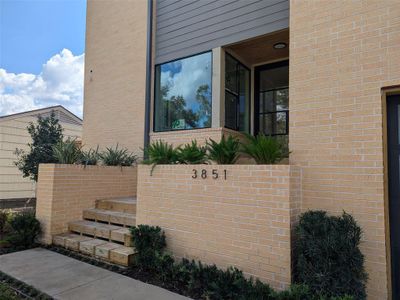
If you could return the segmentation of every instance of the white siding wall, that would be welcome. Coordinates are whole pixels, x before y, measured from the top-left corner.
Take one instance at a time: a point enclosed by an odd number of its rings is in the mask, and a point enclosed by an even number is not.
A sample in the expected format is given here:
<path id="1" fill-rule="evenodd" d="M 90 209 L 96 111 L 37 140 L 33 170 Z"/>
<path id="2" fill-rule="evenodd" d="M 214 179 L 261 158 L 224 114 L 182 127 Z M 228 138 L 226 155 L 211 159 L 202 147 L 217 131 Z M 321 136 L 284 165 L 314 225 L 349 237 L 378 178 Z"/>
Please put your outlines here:
<path id="1" fill-rule="evenodd" d="M 35 122 L 38 117 L 28 116 L 24 116 L 18 118 L 0 121 L 0 199 L 25 198 L 35 197 L 35 183 L 27 178 L 23 178 L 21 173 L 13 163 L 16 159 L 14 152 L 16 148 L 27 150 L 28 148 L 27 144 L 31 140 L 26 128 L 29 124 L 29 122 Z M 81 137 L 82 126 L 60 122 L 60 123 L 64 130 L 64 136 L 69 137 Z"/>

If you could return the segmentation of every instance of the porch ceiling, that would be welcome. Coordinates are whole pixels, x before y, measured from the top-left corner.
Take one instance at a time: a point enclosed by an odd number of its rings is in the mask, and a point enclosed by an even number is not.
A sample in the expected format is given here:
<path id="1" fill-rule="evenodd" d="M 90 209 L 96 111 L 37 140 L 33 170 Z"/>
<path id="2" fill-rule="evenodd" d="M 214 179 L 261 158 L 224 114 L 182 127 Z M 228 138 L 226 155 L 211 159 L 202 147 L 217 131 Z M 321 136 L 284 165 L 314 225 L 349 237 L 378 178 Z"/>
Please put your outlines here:
<path id="1" fill-rule="evenodd" d="M 267 62 L 272 61 L 283 59 L 289 57 L 289 29 L 262 36 L 238 43 L 225 47 L 227 49 L 231 51 L 241 58 L 247 63 L 251 65 L 255 65 L 260 64 Z M 273 45 L 280 42 L 286 43 L 287 47 L 283 49 L 274 49 Z"/>

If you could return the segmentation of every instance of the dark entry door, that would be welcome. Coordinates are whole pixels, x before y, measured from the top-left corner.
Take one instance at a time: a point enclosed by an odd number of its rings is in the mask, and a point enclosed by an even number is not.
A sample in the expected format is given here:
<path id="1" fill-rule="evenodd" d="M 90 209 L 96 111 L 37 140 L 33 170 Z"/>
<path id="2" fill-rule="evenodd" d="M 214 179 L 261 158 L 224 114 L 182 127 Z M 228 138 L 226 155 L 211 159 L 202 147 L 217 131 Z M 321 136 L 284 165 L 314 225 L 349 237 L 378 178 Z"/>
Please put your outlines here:
<path id="1" fill-rule="evenodd" d="M 274 63 L 261 66 L 255 68 L 255 105 L 254 128 L 255 134 L 260 132 L 266 135 L 277 136 L 287 136 L 289 128 L 288 124 L 289 114 L 289 65 L 287 60 L 282 62 Z"/>
<path id="2" fill-rule="evenodd" d="M 254 114 L 254 134 L 262 133 L 268 136 L 273 136 L 281 143 L 288 153 L 289 114 L 289 60 L 260 66 L 255 68 L 255 73 Z"/>
<path id="3" fill-rule="evenodd" d="M 400 95 L 387 96 L 387 120 L 388 142 L 388 160 L 389 194 L 389 209 L 390 227 L 392 274 L 392 281 L 393 299 L 400 299 Z"/>

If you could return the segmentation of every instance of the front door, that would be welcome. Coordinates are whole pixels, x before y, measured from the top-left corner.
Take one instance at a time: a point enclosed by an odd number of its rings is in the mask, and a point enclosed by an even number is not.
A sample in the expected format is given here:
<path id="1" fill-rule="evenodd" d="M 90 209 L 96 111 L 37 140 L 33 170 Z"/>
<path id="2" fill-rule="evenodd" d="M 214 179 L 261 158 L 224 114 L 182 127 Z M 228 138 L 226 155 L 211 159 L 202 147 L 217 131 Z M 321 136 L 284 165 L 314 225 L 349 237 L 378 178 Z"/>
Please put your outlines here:
<path id="1" fill-rule="evenodd" d="M 392 283 L 393 299 L 400 299 L 400 219 L 400 95 L 387 96 L 387 121 L 388 143 L 388 161 L 389 205 L 390 234 L 392 273 Z"/>
<path id="2" fill-rule="evenodd" d="M 287 145 L 287 140 L 289 128 L 289 61 L 284 61 L 282 62 L 274 63 L 261 66 L 255 68 L 255 88 L 254 133 L 257 134 L 260 132 L 270 136 L 278 136 L 284 140 Z"/>

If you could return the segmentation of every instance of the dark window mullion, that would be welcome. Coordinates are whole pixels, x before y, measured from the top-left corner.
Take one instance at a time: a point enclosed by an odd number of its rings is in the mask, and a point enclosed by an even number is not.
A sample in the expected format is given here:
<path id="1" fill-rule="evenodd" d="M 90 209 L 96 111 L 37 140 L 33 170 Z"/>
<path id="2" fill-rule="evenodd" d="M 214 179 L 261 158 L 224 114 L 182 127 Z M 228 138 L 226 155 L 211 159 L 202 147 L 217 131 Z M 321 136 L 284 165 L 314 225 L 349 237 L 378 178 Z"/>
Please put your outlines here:
<path id="1" fill-rule="evenodd" d="M 240 109 L 240 86 L 239 69 L 239 65 L 237 61 L 236 63 L 236 86 L 238 93 L 237 92 L 236 105 L 236 131 L 239 131 Z"/>
<path id="2" fill-rule="evenodd" d="M 231 89 L 225 88 L 225 91 L 231 94 L 231 95 L 238 96 L 238 93 L 235 92 L 230 90 Z"/>
<path id="3" fill-rule="evenodd" d="M 288 110 L 277 110 L 277 111 L 261 112 L 260 111 L 259 115 L 271 114 L 278 113 L 287 113 L 290 111 Z"/>

